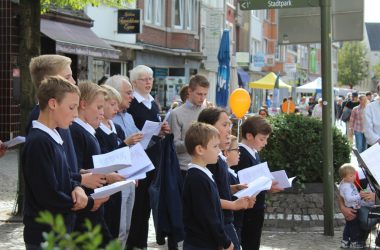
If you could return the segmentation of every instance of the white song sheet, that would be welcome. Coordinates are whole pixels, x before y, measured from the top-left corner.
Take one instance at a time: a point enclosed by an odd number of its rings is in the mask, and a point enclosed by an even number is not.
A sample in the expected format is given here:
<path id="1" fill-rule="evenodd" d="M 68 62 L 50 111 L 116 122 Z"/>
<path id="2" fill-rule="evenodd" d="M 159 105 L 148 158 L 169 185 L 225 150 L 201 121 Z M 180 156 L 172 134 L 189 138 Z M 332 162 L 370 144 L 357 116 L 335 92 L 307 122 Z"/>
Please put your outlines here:
<path id="1" fill-rule="evenodd" d="M 360 154 L 360 155 L 370 171 L 377 182 L 378 183 L 380 184 L 380 165 L 379 167 L 380 159 L 380 145 L 377 143 L 375 143 L 375 144 Z"/>
<path id="2" fill-rule="evenodd" d="M 108 153 L 99 155 L 94 155 L 92 156 L 94 165 L 94 169 L 89 169 L 90 172 L 95 173 L 99 173 L 106 174 L 131 166 L 131 156 L 129 147 L 122 147 L 122 148 L 114 150 Z"/>
<path id="3" fill-rule="evenodd" d="M 277 186 L 281 188 L 288 188 L 292 187 L 292 184 L 293 180 L 297 177 L 293 177 L 289 178 L 288 177 L 285 171 L 285 170 L 281 170 L 272 172 L 271 173 L 276 181 L 278 182 Z"/>
<path id="4" fill-rule="evenodd" d="M 7 147 L 8 148 L 9 148 L 13 147 L 17 145 L 25 142 L 25 137 L 21 136 L 18 136 L 8 141 L 2 143 Z"/>
<path id="5" fill-rule="evenodd" d="M 128 184 L 134 181 L 130 180 L 124 180 L 126 181 L 121 181 L 114 183 L 110 185 L 104 186 L 100 188 L 96 188 L 92 194 L 91 195 L 94 199 L 103 198 L 107 197 L 120 191 L 125 190 Z"/>
<path id="6" fill-rule="evenodd" d="M 271 189 L 272 181 L 270 178 L 263 176 L 262 176 L 251 182 L 248 184 L 248 188 L 241 190 L 235 193 L 234 196 L 238 197 L 239 198 L 247 196 L 255 196 L 262 191 Z"/>
<path id="7" fill-rule="evenodd" d="M 141 131 L 143 133 L 143 137 L 141 141 L 140 142 L 143 147 L 143 149 L 146 149 L 148 147 L 149 143 L 153 136 L 157 136 L 159 133 L 160 132 L 162 123 L 158 122 L 155 122 L 147 120 L 148 121 L 145 121 L 144 125 Z"/>
<path id="8" fill-rule="evenodd" d="M 263 163 L 259 164 L 253 166 L 239 171 L 238 174 L 239 179 L 240 183 L 245 184 L 243 183 L 248 183 L 252 182 L 260 177 L 264 176 L 272 180 L 274 179 L 268 167 L 267 161 Z"/>
<path id="9" fill-rule="evenodd" d="M 131 160 L 131 167 L 125 168 L 117 172 L 122 175 L 128 180 L 135 180 L 142 179 L 146 177 L 145 173 L 150 171 L 154 169 L 154 165 L 153 164 L 145 152 L 141 144 L 137 142 L 137 144 L 133 146 L 130 148 Z"/>

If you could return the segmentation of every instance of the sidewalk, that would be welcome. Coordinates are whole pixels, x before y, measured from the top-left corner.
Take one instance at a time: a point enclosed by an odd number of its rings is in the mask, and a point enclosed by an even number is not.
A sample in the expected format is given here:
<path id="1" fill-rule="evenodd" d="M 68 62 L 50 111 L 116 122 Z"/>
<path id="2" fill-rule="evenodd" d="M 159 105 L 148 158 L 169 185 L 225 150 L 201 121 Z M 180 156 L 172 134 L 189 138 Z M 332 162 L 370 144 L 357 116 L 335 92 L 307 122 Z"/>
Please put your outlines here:
<path id="1" fill-rule="evenodd" d="M 16 196 L 17 184 L 17 151 L 9 151 L 7 155 L 0 159 L 0 249 L 15 250 L 24 249 L 23 238 L 23 225 L 20 217 L 13 217 L 10 215 L 14 208 L 14 201 Z M 296 227 L 290 228 L 265 227 L 262 238 L 262 245 L 261 249 L 266 250 L 276 250 L 289 249 L 293 250 L 304 249 L 339 249 L 341 238 L 342 240 L 342 227 L 336 227 L 334 236 L 323 236 L 323 227 L 310 225 L 310 227 Z M 148 249 L 152 250 L 163 249 L 167 249 L 166 246 L 158 246 L 155 242 L 155 235 L 152 219 L 151 222 L 148 241 Z M 272 218 L 267 214 L 267 220 L 271 221 L 275 221 L 282 218 Z M 374 236 L 372 236 L 372 250 L 374 247 Z"/>

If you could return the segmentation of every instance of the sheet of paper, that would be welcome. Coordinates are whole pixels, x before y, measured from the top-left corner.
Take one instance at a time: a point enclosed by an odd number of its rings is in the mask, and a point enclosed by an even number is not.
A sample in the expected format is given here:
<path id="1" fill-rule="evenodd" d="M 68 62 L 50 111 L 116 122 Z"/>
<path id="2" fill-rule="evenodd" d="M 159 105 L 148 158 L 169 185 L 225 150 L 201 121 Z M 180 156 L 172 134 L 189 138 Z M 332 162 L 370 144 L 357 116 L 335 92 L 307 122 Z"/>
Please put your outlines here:
<path id="1" fill-rule="evenodd" d="M 10 148 L 17 145 L 25 142 L 25 137 L 21 136 L 18 136 L 8 141 L 2 143 L 8 148 Z"/>
<path id="2" fill-rule="evenodd" d="M 170 117 L 172 109 L 171 107 L 167 112 L 165 117 L 163 121 L 164 122 L 168 121 Z"/>
<path id="3" fill-rule="evenodd" d="M 285 170 L 281 170 L 272 172 L 271 173 L 276 181 L 278 182 L 277 186 L 281 188 L 290 188 L 292 185 L 292 181 L 297 177 L 288 178 L 287 174 L 286 174 Z"/>
<path id="4" fill-rule="evenodd" d="M 146 149 L 147 148 L 152 137 L 156 135 L 156 137 L 159 133 L 161 129 L 161 124 L 163 124 L 159 122 L 155 122 L 147 120 L 144 124 L 144 125 L 141 131 L 143 133 L 143 137 L 141 141 L 140 142 L 144 149 Z"/>
<path id="5" fill-rule="evenodd" d="M 118 192 L 123 190 L 126 189 L 127 185 L 134 181 L 128 180 L 129 181 L 125 180 L 126 181 L 122 181 L 114 183 L 110 185 L 104 186 L 100 188 L 95 189 L 94 191 L 91 195 L 94 199 L 103 198 L 107 197 Z"/>
<path id="6" fill-rule="evenodd" d="M 274 178 L 269 170 L 267 162 L 266 162 L 259 164 L 239 171 L 238 174 L 238 175 L 240 183 L 248 183 L 252 182 L 258 178 L 262 176 L 263 176 L 267 177 L 273 180 Z"/>
<path id="7" fill-rule="evenodd" d="M 380 159 L 380 145 L 377 143 L 375 143 L 375 144 L 360 154 L 360 155 L 367 166 L 368 168 L 371 172 L 376 181 L 380 184 L 380 169 L 379 165 Z"/>
<path id="8" fill-rule="evenodd" d="M 235 193 L 234 196 L 238 197 L 239 198 L 247 196 L 255 196 L 262 191 L 270 189 L 272 184 L 272 179 L 269 178 L 264 176 L 261 176 L 254 181 L 249 183 L 248 186 L 248 188 L 241 190 Z"/>
<path id="9" fill-rule="evenodd" d="M 127 178 L 129 181 L 129 179 L 133 180 L 142 179 L 146 177 L 145 173 L 150 171 L 154 169 L 154 165 L 153 164 L 145 152 L 141 144 L 137 142 L 137 144 L 133 146 L 130 148 L 131 160 L 131 167 L 125 168 L 117 172 Z"/>
<path id="10" fill-rule="evenodd" d="M 92 156 L 94 165 L 94 169 L 89 169 L 90 172 L 95 173 L 101 173 L 106 174 L 131 166 L 131 156 L 129 147 L 122 147 L 122 148 L 114 150 L 110 152 L 105 154 L 97 155 Z"/>

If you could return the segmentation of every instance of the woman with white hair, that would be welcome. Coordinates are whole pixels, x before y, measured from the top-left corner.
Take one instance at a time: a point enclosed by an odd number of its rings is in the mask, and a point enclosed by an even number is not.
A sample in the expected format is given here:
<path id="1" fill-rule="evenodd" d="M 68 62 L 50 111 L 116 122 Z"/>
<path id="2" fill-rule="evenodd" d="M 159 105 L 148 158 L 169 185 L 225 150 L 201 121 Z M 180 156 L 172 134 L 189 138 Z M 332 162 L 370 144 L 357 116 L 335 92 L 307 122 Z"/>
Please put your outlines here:
<path id="1" fill-rule="evenodd" d="M 138 65 L 130 71 L 130 80 L 134 88 L 133 94 L 134 98 L 131 103 L 127 111 L 132 115 L 135 124 L 138 129 L 141 130 L 147 120 L 155 122 L 161 122 L 159 114 L 159 108 L 153 97 L 150 95 L 153 85 L 153 70 L 145 65 Z M 150 211 L 151 211 L 148 189 L 154 177 L 155 171 L 154 170 L 147 173 L 147 177 L 139 182 L 135 195 L 135 203 L 132 214 L 132 221 L 129 235 L 127 243 L 128 249 L 138 248 L 143 249 L 147 247 L 147 243 L 149 224 Z M 157 147 L 153 146 L 146 150 L 146 152 L 153 163 L 156 167 L 160 155 L 160 151 Z M 167 121 L 162 125 L 161 134 L 169 133 L 170 130 Z"/>

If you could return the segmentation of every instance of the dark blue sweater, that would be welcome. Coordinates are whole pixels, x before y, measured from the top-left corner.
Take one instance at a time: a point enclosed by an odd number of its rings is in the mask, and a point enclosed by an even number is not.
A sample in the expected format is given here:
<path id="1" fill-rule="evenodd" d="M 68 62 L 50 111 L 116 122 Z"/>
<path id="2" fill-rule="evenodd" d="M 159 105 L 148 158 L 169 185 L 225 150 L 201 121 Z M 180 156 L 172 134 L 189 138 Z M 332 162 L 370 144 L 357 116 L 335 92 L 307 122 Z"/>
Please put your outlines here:
<path id="1" fill-rule="evenodd" d="M 234 167 L 234 169 L 236 173 L 241 170 L 247 168 L 251 167 L 260 163 L 262 163 L 261 162 L 254 158 L 245 148 L 240 146 L 239 148 L 240 150 L 240 159 L 238 165 Z M 265 195 L 266 191 L 261 191 L 256 197 L 256 202 L 253 208 L 245 210 L 245 214 L 243 215 L 248 218 L 253 211 L 254 210 L 261 210 L 265 209 Z"/>
<path id="2" fill-rule="evenodd" d="M 224 230 L 223 214 L 221 208 L 220 200 L 216 184 L 204 173 L 200 170 L 195 168 L 190 168 L 187 172 L 185 179 L 182 197 L 183 197 L 183 218 L 185 230 L 185 243 L 189 244 L 196 247 L 211 249 L 227 248 L 232 243 Z"/>
<path id="3" fill-rule="evenodd" d="M 43 241 L 42 232 L 51 230 L 47 226 L 34 222 L 40 211 L 48 210 L 55 215 L 59 213 L 63 215 L 68 232 L 71 232 L 74 225 L 74 215 L 71 210 L 73 203 L 71 196 L 72 189 L 78 184 L 71 180 L 68 164 L 63 147 L 59 144 L 45 132 L 36 128 L 32 128 L 25 143 L 22 158 L 23 173 L 25 178 L 25 190 L 24 213 L 23 221 L 25 225 L 24 234 L 24 241 L 29 244 L 38 245 Z"/>
<path id="4" fill-rule="evenodd" d="M 229 178 L 230 173 L 228 171 L 228 164 L 219 156 L 216 164 L 210 164 L 206 166 L 210 170 L 217 185 L 220 198 L 225 200 L 232 201 L 232 198 L 230 184 L 230 176 Z M 232 210 L 229 210 L 223 209 L 224 219 L 224 223 L 227 224 L 232 223 L 234 219 Z"/>
<path id="5" fill-rule="evenodd" d="M 76 181 L 80 183 L 81 183 L 81 176 L 79 173 L 77 162 L 76 155 L 70 130 L 68 129 L 57 128 L 57 130 L 61 137 L 64 142 L 63 145 L 66 155 L 68 163 L 69 168 L 70 166 L 71 173 L 71 177 Z M 32 110 L 28 118 L 28 119 L 26 127 L 26 135 L 28 135 L 32 126 L 32 121 L 34 120 L 38 120 L 38 118 L 40 113 L 40 109 L 39 105 L 35 105 L 35 106 Z"/>

